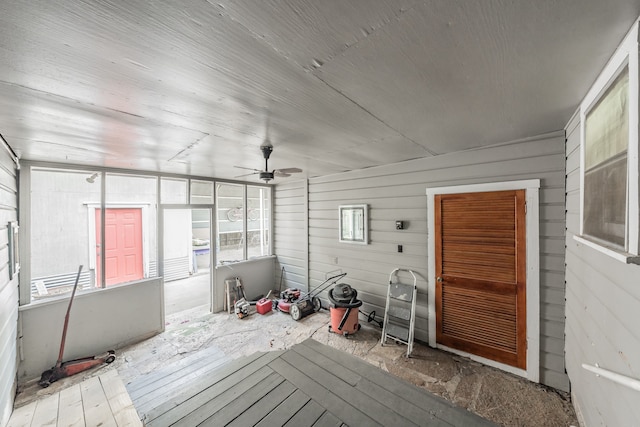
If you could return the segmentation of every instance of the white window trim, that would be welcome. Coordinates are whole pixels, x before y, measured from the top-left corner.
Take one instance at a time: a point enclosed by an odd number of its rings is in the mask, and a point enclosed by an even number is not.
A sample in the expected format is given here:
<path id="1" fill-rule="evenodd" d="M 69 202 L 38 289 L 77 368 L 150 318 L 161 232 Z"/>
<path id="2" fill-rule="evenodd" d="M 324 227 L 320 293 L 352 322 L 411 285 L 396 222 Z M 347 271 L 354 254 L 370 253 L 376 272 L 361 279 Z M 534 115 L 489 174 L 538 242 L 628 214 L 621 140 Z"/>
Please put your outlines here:
<path id="1" fill-rule="evenodd" d="M 479 362 L 528 379 L 533 382 L 539 382 L 540 378 L 540 282 L 539 259 L 539 197 L 540 179 L 502 182 L 434 188 L 427 188 L 428 245 L 428 337 L 430 346 L 440 348 L 450 352 L 464 356 Z M 434 205 L 435 195 L 447 194 L 496 191 L 518 190 L 526 190 L 527 211 L 526 216 L 526 260 L 527 264 L 526 281 L 526 307 L 527 341 L 526 370 L 446 347 L 436 343 L 435 279 L 435 226 Z"/>
<path id="2" fill-rule="evenodd" d="M 575 240 L 625 263 L 640 263 L 639 251 L 640 225 L 638 141 L 639 119 L 639 63 L 638 40 L 638 22 L 636 22 L 598 77 L 580 105 L 580 232 L 580 236 L 574 236 Z M 585 160 L 585 121 L 586 115 L 617 77 L 622 69 L 628 65 L 629 76 L 629 136 L 627 156 L 627 208 L 626 251 L 606 247 L 584 236 L 584 182 Z"/>

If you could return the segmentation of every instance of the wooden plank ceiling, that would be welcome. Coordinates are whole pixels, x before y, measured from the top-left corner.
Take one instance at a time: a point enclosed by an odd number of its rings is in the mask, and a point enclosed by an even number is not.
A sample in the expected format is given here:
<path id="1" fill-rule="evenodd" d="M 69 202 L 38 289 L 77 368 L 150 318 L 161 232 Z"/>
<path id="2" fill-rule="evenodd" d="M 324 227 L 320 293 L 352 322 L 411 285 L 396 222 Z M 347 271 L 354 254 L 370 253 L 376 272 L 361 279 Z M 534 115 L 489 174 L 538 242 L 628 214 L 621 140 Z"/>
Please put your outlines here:
<path id="1" fill-rule="evenodd" d="M 187 2 L 62 0 L 54 2 L 3 2 L 0 6 L 0 133 L 23 159 L 181 173 L 232 179 L 242 173 L 233 166 L 261 169 L 264 165 L 259 146 L 267 140 L 275 147 L 269 168 L 299 167 L 310 177 L 457 151 L 562 129 L 597 74 L 640 11 L 639 0 L 510 1 L 454 2 L 446 0 L 359 0 L 353 1 L 273 0 L 267 1 L 233 0 Z M 255 175 L 241 179 L 258 180 Z"/>

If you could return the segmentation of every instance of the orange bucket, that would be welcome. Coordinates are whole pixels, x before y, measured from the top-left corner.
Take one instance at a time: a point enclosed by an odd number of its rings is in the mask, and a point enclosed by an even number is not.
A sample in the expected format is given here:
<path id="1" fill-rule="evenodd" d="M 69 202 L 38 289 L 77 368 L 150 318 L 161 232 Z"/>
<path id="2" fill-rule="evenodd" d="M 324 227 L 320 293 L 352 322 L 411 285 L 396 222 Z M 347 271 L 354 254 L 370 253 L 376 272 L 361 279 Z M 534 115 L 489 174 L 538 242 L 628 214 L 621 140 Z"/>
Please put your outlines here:
<path id="1" fill-rule="evenodd" d="M 330 307 L 331 324 L 329 330 L 334 333 L 344 335 L 353 334 L 360 329 L 360 325 L 358 322 L 358 315 L 359 311 L 358 308 L 342 308 Z M 348 309 L 350 311 L 341 329 L 340 325 Z"/>

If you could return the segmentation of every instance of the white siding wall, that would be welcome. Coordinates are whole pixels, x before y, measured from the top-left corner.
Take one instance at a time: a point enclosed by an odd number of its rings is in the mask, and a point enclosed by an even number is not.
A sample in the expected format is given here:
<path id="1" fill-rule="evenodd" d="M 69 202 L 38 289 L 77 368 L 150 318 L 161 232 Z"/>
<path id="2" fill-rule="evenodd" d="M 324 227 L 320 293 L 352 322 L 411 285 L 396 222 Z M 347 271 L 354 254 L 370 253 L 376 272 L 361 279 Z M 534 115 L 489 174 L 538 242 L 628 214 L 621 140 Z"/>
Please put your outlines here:
<path id="1" fill-rule="evenodd" d="M 567 181 L 566 203 L 567 207 L 566 260 L 566 363 L 574 397 L 574 404 L 582 415 L 587 425 L 629 426 L 636 425 L 640 419 L 640 393 L 582 369 L 582 364 L 595 365 L 640 380 L 640 266 L 625 264 L 575 241 L 572 237 L 580 233 L 580 133 L 579 118 L 577 114 L 567 127 L 566 165 Z"/>
<path id="2" fill-rule="evenodd" d="M 123 285 L 109 287 L 99 291 L 75 294 L 70 315 L 63 360 L 66 361 L 98 354 L 111 349 L 116 350 L 130 344 L 138 342 L 157 334 L 164 329 L 163 302 L 163 278 L 154 278 Z M 21 383 L 40 377 L 41 373 L 55 365 L 58 356 L 65 316 L 70 301 L 67 296 L 21 307 L 19 325 L 21 359 L 19 367 L 19 379 Z"/>
<path id="3" fill-rule="evenodd" d="M 11 414 L 16 387 L 17 361 L 17 326 L 19 295 L 18 282 L 18 275 L 14 276 L 13 280 L 9 280 L 8 259 L 8 234 L 7 225 L 9 221 L 15 221 L 17 217 L 17 186 L 15 165 L 5 148 L 0 146 L 0 364 L 1 368 L 0 373 L 0 426 L 5 426 Z"/>
<path id="4" fill-rule="evenodd" d="M 275 187 L 274 196 L 274 252 L 277 256 L 275 279 L 276 288 L 282 286 L 282 290 L 289 288 L 308 289 L 308 237 L 307 228 L 308 188 L 307 181 L 287 181 Z M 280 277 L 284 266 L 284 278 Z"/>
<path id="5" fill-rule="evenodd" d="M 311 289 L 321 283 L 328 272 L 339 270 L 348 273 L 343 281 L 355 287 L 366 311 L 374 310 L 382 316 L 389 274 L 396 267 L 412 270 L 420 275 L 416 330 L 417 339 L 428 342 L 427 305 L 427 234 L 426 187 L 433 187 L 531 179 L 540 179 L 540 276 L 541 382 L 568 391 L 569 385 L 564 369 L 564 177 L 564 132 L 559 132 L 537 138 L 481 149 L 322 177 L 309 179 L 309 272 Z M 289 223 L 282 218 L 293 218 L 291 206 L 296 206 L 296 219 L 303 215 L 298 211 L 304 204 L 302 190 L 297 194 L 279 184 L 276 194 L 276 242 L 276 254 L 285 259 L 303 259 L 303 248 L 296 241 L 303 240 L 300 228 L 288 230 Z M 370 208 L 370 245 L 338 244 L 338 205 L 366 203 Z M 405 220 L 405 230 L 395 230 L 395 220 Z M 403 244 L 403 253 L 398 253 L 396 247 Z M 284 190 L 290 197 L 280 200 Z M 300 275 L 304 274 L 303 265 L 299 263 Z"/>

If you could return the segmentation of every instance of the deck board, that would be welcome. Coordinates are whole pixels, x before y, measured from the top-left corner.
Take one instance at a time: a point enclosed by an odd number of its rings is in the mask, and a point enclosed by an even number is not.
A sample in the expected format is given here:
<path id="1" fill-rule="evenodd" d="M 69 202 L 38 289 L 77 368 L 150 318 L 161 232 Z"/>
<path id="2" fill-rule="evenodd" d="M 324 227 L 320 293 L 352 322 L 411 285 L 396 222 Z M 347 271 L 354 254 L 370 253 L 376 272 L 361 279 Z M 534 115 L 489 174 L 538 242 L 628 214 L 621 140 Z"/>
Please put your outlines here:
<path id="1" fill-rule="evenodd" d="M 80 384 L 81 393 L 82 393 L 83 404 L 85 411 L 85 421 L 87 425 L 91 425 L 109 427 L 117 427 L 117 423 L 109 405 L 108 401 L 101 384 L 99 377 L 91 377 Z"/>
<path id="2" fill-rule="evenodd" d="M 258 404 L 269 394 L 275 390 L 281 385 L 285 383 L 284 378 L 274 372 L 266 378 L 252 385 L 237 398 L 231 401 L 220 410 L 205 420 L 202 426 L 225 426 L 229 424 L 235 419 L 245 413 L 254 405 Z M 269 410 L 273 409 L 272 406 Z"/>
<path id="3" fill-rule="evenodd" d="M 47 426 L 56 426 L 59 400 L 59 394 L 57 393 L 36 402 L 34 414 L 31 425 L 46 427 Z"/>
<path id="4" fill-rule="evenodd" d="M 395 410 L 395 403 L 391 408 L 383 404 L 386 402 L 377 402 L 381 404 L 373 404 L 373 399 L 368 395 L 353 387 L 363 379 L 359 376 L 349 376 L 352 378 L 358 378 L 356 382 L 351 384 L 340 377 L 334 374 L 333 370 L 326 370 L 319 366 L 312 363 L 298 352 L 290 351 L 283 355 L 282 358 L 293 366 L 305 366 L 304 372 L 310 377 L 310 381 L 314 381 L 318 383 L 334 394 L 345 402 L 356 408 L 367 408 L 366 414 L 383 425 L 387 426 L 397 424 L 405 426 L 417 426 L 401 413 Z M 394 396 L 394 402 L 398 396 Z"/>
<path id="5" fill-rule="evenodd" d="M 287 350 L 258 353 L 228 361 L 216 348 L 209 348 L 136 379 L 125 387 L 115 369 L 15 410 L 8 427 L 47 426 L 141 426 L 143 420 L 147 426 L 249 426 L 270 427 L 283 426 L 308 427 L 369 426 L 494 426 L 490 422 L 353 356 L 309 339 Z"/>
<path id="6" fill-rule="evenodd" d="M 183 358 L 175 362 L 170 365 L 154 371 L 127 385 L 127 390 L 133 401 L 137 400 L 151 391 L 162 387 L 184 376 L 185 372 L 192 373 L 199 368 L 208 366 L 212 361 L 224 361 L 228 360 L 222 351 L 215 347 L 210 347 Z"/>
<path id="7" fill-rule="evenodd" d="M 130 397 L 124 385 L 115 370 L 111 370 L 99 377 L 101 384 L 115 420 L 118 427 L 125 427 L 140 425 L 140 420 Z"/>
<path id="8" fill-rule="evenodd" d="M 59 407 L 66 409 L 63 411 L 59 411 L 58 424 L 71 427 L 80 427 L 85 425 L 84 412 L 80 384 L 76 384 L 60 391 L 59 396 Z"/>
<path id="9" fill-rule="evenodd" d="M 345 424 L 333 414 L 327 411 L 325 411 L 321 416 L 312 426 L 315 427 L 336 427 L 345 426 Z"/>
<path id="10" fill-rule="evenodd" d="M 237 427 L 254 426 L 264 418 L 265 414 L 269 414 L 273 411 L 290 396 L 297 390 L 292 384 L 287 381 L 282 381 L 277 387 L 270 391 L 258 401 L 243 411 L 229 423 L 225 425 L 232 427 Z"/>
<path id="11" fill-rule="evenodd" d="M 168 375 L 162 379 L 152 383 L 139 390 L 146 390 L 145 393 L 134 398 L 138 411 L 143 413 L 149 408 L 155 407 L 157 401 L 165 401 L 174 398 L 188 388 L 195 382 L 198 383 L 200 378 L 207 377 L 217 370 L 222 364 L 226 362 L 226 359 L 215 359 L 201 366 L 197 365 L 193 371 L 189 372 L 183 372 L 179 375 Z"/>
<path id="12" fill-rule="evenodd" d="M 273 358 L 280 354 L 274 351 L 273 354 L 257 354 L 248 364 L 243 360 L 237 360 L 222 368 L 214 375 L 204 378 L 199 382 L 193 385 L 175 398 L 165 402 L 157 401 L 157 408 L 152 408 L 143 414 L 139 412 L 148 425 L 169 425 L 180 420 L 185 414 L 196 410 L 246 378 L 254 374 L 262 368 Z"/>
<path id="13" fill-rule="evenodd" d="M 35 409 L 37 405 L 38 401 L 33 401 L 33 402 L 15 409 L 13 412 L 7 425 L 7 427 L 30 427 L 35 413 Z"/>
<path id="14" fill-rule="evenodd" d="M 281 357 L 268 364 L 274 369 L 324 408 L 331 408 L 331 412 L 348 425 L 359 426 L 380 426 L 382 425 L 368 415 L 359 408 L 353 406 L 346 402 L 330 390 L 316 382 L 306 375 L 307 369 L 303 372 L 293 365 L 289 363 Z"/>
<path id="15" fill-rule="evenodd" d="M 296 346 L 306 346 L 316 352 L 320 353 L 333 360 L 338 364 L 344 366 L 365 377 L 379 386 L 404 400 L 428 411 L 432 416 L 455 426 L 473 425 L 484 426 L 494 426 L 495 424 L 456 405 L 400 379 L 353 356 L 336 350 L 311 339 L 308 339 Z"/>
<path id="16" fill-rule="evenodd" d="M 186 362 L 168 366 L 127 386 L 140 417 L 150 427 L 207 425 L 216 426 L 317 426 L 413 426 L 492 426 L 493 424 L 428 392 L 402 380 L 356 357 L 309 339 L 287 350 L 261 353 L 228 361 L 205 355 L 193 356 Z"/>
<path id="17" fill-rule="evenodd" d="M 323 416 L 323 415 L 328 413 L 328 411 L 313 400 L 310 400 L 284 425 L 287 427 L 294 427 L 308 425 L 312 426 L 316 424 Z M 337 419 L 334 415 L 333 418 Z"/>
<path id="18" fill-rule="evenodd" d="M 139 418 L 132 402 L 121 379 L 114 368 L 100 375 L 89 378 L 77 384 L 70 386 L 52 394 L 15 409 L 7 425 L 9 427 L 37 427 L 48 426 L 71 427 L 99 426 L 134 427 L 142 427 L 142 423 Z"/>
<path id="19" fill-rule="evenodd" d="M 283 426 L 310 401 L 310 398 L 301 391 L 297 389 L 291 394 L 285 400 L 266 415 L 261 418 L 255 425 L 257 427 L 264 427 Z"/>

